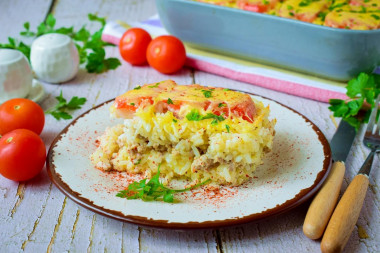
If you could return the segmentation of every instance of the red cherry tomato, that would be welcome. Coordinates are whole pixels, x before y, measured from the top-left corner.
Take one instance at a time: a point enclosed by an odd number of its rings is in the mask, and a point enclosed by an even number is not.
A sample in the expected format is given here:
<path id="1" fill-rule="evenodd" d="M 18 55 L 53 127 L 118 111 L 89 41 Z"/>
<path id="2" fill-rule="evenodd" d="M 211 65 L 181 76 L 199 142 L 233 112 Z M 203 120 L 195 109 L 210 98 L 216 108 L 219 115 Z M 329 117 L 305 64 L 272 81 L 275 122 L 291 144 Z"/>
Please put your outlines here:
<path id="1" fill-rule="evenodd" d="M 165 36 L 160 36 L 151 41 L 148 47 L 147 52 L 147 59 L 150 66 L 151 66 L 160 72 L 166 74 L 170 74 L 175 72 L 182 68 L 186 60 L 186 51 L 184 46 L 182 42 L 177 38 L 173 36 L 167 35 L 163 35 Z"/>
<path id="2" fill-rule="evenodd" d="M 9 179 L 16 181 L 25 181 L 37 176 L 44 166 L 46 157 L 46 148 L 40 136 L 30 130 L 24 129 L 17 129 L 6 134 L 0 138 L 0 174 Z"/>
<path id="3" fill-rule="evenodd" d="M 120 41 L 119 46 L 119 50 L 122 58 L 126 61 L 133 65 L 141 65 L 147 62 L 146 55 L 146 51 L 148 46 L 152 39 L 148 32 L 140 28 L 131 28 L 124 33 Z"/>
<path id="4" fill-rule="evenodd" d="M 36 103 L 30 100 L 22 98 L 16 98 L 7 101 L 0 106 L 0 135 L 3 135 L 13 130 L 18 129 L 28 129 L 34 132 L 39 135 L 42 131 L 44 126 L 45 121 L 45 117 L 43 109 Z"/>

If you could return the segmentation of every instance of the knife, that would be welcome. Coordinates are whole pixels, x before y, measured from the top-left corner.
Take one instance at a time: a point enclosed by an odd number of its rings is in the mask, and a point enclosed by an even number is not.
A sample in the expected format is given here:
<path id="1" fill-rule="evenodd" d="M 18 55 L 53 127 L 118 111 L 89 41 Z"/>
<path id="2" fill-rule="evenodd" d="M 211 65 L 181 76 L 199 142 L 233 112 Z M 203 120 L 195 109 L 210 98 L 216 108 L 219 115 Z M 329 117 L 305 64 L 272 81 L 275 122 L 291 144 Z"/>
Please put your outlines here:
<path id="1" fill-rule="evenodd" d="M 330 143 L 330 146 L 332 150 L 332 154 L 333 164 L 329 175 L 313 200 L 307 212 L 303 227 L 303 231 L 306 236 L 311 239 L 317 239 L 321 237 L 325 229 L 337 202 L 343 180 L 345 169 L 345 161 L 351 148 L 354 139 L 356 135 L 356 129 L 343 120 L 342 119 Z"/>

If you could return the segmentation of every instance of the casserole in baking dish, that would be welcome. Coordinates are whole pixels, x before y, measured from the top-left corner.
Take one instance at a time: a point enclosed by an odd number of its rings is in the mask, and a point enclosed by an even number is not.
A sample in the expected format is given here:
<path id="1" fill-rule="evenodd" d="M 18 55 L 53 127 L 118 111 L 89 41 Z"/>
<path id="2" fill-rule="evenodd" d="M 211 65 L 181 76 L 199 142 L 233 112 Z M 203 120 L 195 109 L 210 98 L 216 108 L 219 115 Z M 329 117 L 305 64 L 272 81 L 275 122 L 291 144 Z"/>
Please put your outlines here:
<path id="1" fill-rule="evenodd" d="M 161 21 L 168 32 L 178 37 L 190 46 L 210 51 L 308 74 L 339 81 L 347 81 L 362 71 L 369 72 L 374 70 L 380 63 L 380 29 L 370 30 L 354 30 L 334 28 L 282 17 L 211 4 L 185 0 L 156 0 L 157 8 Z"/>

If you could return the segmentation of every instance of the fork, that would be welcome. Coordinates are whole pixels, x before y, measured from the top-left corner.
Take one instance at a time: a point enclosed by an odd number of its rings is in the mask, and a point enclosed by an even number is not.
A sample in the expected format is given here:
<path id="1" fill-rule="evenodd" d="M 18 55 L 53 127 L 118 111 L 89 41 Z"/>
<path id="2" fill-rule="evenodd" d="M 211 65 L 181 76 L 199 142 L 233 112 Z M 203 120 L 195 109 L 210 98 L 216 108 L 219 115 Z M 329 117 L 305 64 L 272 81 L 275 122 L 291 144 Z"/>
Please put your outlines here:
<path id="1" fill-rule="evenodd" d="M 371 149 L 371 151 L 357 174 L 349 185 L 335 209 L 327 227 L 321 242 L 321 248 L 322 252 L 341 252 L 348 240 L 354 228 L 359 216 L 369 184 L 369 176 L 373 161 L 376 151 L 380 150 L 380 137 L 379 133 L 380 125 L 380 120 L 376 122 L 377 111 L 380 100 L 380 95 L 376 98 L 375 107 L 371 113 L 369 121 L 364 137 L 363 142 L 365 146 Z"/>

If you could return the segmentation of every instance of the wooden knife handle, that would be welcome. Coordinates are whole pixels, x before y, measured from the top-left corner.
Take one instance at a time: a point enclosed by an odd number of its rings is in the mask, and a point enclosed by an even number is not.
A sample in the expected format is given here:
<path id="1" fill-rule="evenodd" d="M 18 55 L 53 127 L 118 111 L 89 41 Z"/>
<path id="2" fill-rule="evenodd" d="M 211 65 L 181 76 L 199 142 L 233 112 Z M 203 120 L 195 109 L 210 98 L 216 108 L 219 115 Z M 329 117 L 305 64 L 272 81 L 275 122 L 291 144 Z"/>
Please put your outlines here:
<path id="1" fill-rule="evenodd" d="M 358 174 L 353 180 L 348 187 L 346 191 L 339 202 L 331 218 L 324 234 L 321 244 L 321 248 L 322 252 L 341 252 L 348 240 L 354 228 L 359 216 L 366 194 L 369 183 L 368 175 Z"/>
<path id="2" fill-rule="evenodd" d="M 330 173 L 320 190 L 315 197 L 312 202 L 308 210 L 304 223 L 303 227 L 303 231 L 306 236 L 311 239 L 317 239 L 321 237 L 324 231 L 337 202 L 341 187 L 345 171 L 345 166 L 343 162 L 335 162 L 333 165 Z"/>

